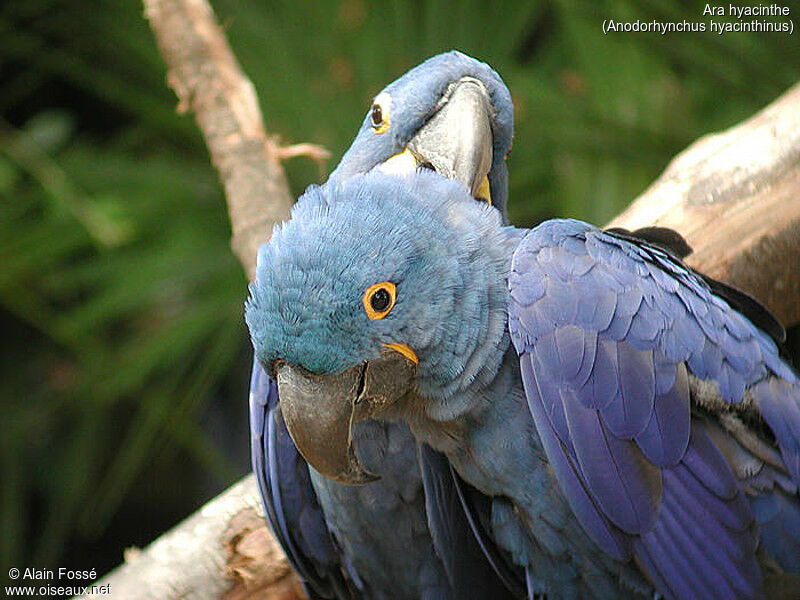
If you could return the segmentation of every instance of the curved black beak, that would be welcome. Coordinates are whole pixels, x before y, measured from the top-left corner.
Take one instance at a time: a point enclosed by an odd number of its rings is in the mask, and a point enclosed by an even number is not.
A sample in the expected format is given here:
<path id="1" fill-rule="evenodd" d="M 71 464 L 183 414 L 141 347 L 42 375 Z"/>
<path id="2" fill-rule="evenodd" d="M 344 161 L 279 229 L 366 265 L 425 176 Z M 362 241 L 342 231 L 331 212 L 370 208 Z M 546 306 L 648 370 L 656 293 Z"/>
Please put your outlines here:
<path id="1" fill-rule="evenodd" d="M 379 478 L 362 467 L 353 449 L 351 427 L 354 422 L 378 414 L 407 394 L 412 388 L 416 365 L 397 351 L 384 350 L 378 359 L 360 364 L 336 375 L 316 375 L 298 366 L 282 363 L 277 368 L 277 380 L 281 410 L 289 432 L 301 454 L 309 464 L 322 474 L 339 482 L 355 485 L 368 483 Z"/>
<path id="2" fill-rule="evenodd" d="M 491 128 L 492 106 L 488 91 L 482 82 L 472 77 L 464 77 L 451 85 L 440 102 L 438 110 L 419 130 L 409 142 L 405 150 L 378 167 L 386 172 L 407 173 L 419 167 L 430 167 L 445 177 L 461 181 L 474 197 L 490 201 L 487 177 L 493 161 L 493 140 Z"/>

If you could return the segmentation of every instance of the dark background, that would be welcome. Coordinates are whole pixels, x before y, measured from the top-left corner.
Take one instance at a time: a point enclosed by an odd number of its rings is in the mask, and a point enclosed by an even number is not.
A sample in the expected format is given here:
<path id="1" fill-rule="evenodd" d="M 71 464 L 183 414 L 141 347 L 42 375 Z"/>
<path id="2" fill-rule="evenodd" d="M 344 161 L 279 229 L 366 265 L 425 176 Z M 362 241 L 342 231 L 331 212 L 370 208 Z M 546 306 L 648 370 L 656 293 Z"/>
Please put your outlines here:
<path id="1" fill-rule="evenodd" d="M 21 0 L 3 2 L 0 11 L 0 329 L 0 561 L 4 578 L 8 567 L 74 567 L 104 572 L 121 561 L 123 547 L 146 544 L 247 472 L 246 396 L 251 352 L 241 317 L 247 282 L 229 247 L 229 229 L 222 191 L 192 117 L 176 115 L 176 99 L 165 83 L 165 71 L 139 3 L 132 0 Z M 704 21 L 703 3 L 662 0 L 635 2 L 564 1 L 381 3 L 224 0 L 212 3 L 245 70 L 257 86 L 268 130 L 288 142 L 311 141 L 333 151 L 326 170 L 302 157 L 286 164 L 294 195 L 325 177 L 352 138 L 374 93 L 409 68 L 440 51 L 457 48 L 492 64 L 507 81 L 516 104 L 517 133 L 511 159 L 511 218 L 520 226 L 551 216 L 575 216 L 601 225 L 652 182 L 675 154 L 702 135 L 731 126 L 754 113 L 795 83 L 800 72 L 799 34 L 601 34 L 602 20 Z M 797 2 L 785 2 L 796 20 L 800 14 Z"/>

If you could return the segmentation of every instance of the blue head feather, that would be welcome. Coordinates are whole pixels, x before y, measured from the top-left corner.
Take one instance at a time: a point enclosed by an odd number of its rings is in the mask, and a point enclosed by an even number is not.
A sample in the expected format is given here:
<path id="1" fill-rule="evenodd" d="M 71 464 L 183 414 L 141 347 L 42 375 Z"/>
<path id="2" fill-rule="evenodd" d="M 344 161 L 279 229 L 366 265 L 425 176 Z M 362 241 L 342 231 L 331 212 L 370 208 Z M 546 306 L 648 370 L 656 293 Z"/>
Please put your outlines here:
<path id="1" fill-rule="evenodd" d="M 271 241 L 259 251 L 257 273 L 246 308 L 246 318 L 258 359 L 267 366 L 278 358 L 316 373 L 330 375 L 379 356 L 383 344 L 406 343 L 419 355 L 418 390 L 428 397 L 448 398 L 488 371 L 496 370 L 502 354 L 497 348 L 505 334 L 506 278 L 512 251 L 518 240 L 516 230 L 502 226 L 500 214 L 483 203 L 475 202 L 462 185 L 425 171 L 401 178 L 376 172 L 308 190 L 295 206 L 290 220 L 274 231 Z M 385 319 L 369 320 L 361 301 L 368 286 L 387 280 L 397 285 L 397 302 Z"/>
<path id="2" fill-rule="evenodd" d="M 382 90 L 391 98 L 390 124 L 386 132 L 378 135 L 373 130 L 368 112 L 355 139 L 335 170 L 329 180 L 343 180 L 358 174 L 365 173 L 403 150 L 414 135 L 440 107 L 439 103 L 450 84 L 465 76 L 480 80 L 488 90 L 495 113 L 491 124 L 493 139 L 493 163 L 488 176 L 492 193 L 492 200 L 495 207 L 504 213 L 507 199 L 507 170 L 505 158 L 511 150 L 514 122 L 513 106 L 510 93 L 500 76 L 488 65 L 457 51 L 451 51 L 433 57 L 412 69 Z"/>

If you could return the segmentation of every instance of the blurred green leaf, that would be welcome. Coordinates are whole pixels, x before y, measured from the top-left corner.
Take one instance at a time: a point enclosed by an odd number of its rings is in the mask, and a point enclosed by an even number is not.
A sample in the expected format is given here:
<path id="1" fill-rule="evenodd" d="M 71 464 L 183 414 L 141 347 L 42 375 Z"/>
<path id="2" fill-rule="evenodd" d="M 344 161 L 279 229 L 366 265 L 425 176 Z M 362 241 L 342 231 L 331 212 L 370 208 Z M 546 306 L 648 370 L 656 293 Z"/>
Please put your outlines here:
<path id="1" fill-rule="evenodd" d="M 69 139 L 74 134 L 75 128 L 74 120 L 69 113 L 62 110 L 47 110 L 37 114 L 27 121 L 24 127 L 24 132 L 27 136 L 30 143 L 34 144 L 42 153 L 50 154 L 56 152 L 65 146 Z"/>

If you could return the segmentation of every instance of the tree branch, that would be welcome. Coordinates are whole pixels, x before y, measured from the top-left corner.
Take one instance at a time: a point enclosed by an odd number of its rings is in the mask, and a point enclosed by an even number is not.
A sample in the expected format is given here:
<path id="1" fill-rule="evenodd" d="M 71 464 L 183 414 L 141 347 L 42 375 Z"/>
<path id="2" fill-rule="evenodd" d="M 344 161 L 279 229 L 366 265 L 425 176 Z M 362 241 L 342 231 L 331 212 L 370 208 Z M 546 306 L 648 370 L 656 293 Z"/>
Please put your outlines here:
<path id="1" fill-rule="evenodd" d="M 114 599 L 142 599 L 209 600 L 213 599 L 240 600 L 255 598 L 274 600 L 295 600 L 305 597 L 299 584 L 281 550 L 266 527 L 254 477 L 250 475 L 230 488 L 143 550 L 126 550 L 124 563 L 102 579 L 98 584 L 110 584 L 109 593 Z M 88 594 L 81 598 L 96 600 L 96 595 Z"/>
<path id="2" fill-rule="evenodd" d="M 669 227 L 680 232 L 695 250 L 686 261 L 702 272 L 748 291 L 769 307 L 786 326 L 800 322 L 800 83 L 749 120 L 726 131 L 701 138 L 673 160 L 661 177 L 610 225 L 632 229 L 652 225 Z"/>
<path id="3" fill-rule="evenodd" d="M 254 276 L 257 249 L 268 237 L 274 223 L 287 219 L 292 200 L 280 159 L 286 153 L 266 133 L 254 88 L 242 71 L 206 0 L 143 0 L 146 14 L 167 67 L 167 81 L 179 98 L 178 112 L 193 111 L 225 190 L 232 230 L 232 247 L 250 279 Z M 191 599 L 198 600 L 221 598 L 240 600 L 251 598 L 294 600 L 306 597 L 280 548 L 267 527 L 253 476 L 248 476 L 142 551 L 126 551 L 124 564 L 103 578 L 102 583 L 109 583 L 115 598 Z M 290 152 L 312 153 L 318 158 L 326 158 L 326 151 L 310 144 Z"/>
<path id="4" fill-rule="evenodd" d="M 695 250 L 689 262 L 706 273 L 749 290 L 772 308 L 787 325 L 800 320 L 800 88 L 796 86 L 766 109 L 736 128 L 700 139 L 673 161 L 662 176 L 611 225 L 632 229 L 653 224 L 672 227 L 684 235 Z M 251 278 L 254 272 L 256 252 L 274 223 L 287 217 L 291 199 L 276 144 L 266 135 L 252 84 L 245 78 L 205 0 L 144 0 L 146 13 L 168 68 L 168 82 L 180 98 L 179 111 L 193 110 L 225 188 L 233 232 L 232 247 Z M 114 598 L 193 599 L 261 597 L 288 600 L 304 596 L 281 551 L 266 527 L 252 474 L 228 490 L 142 551 L 126 552 L 125 563 L 97 583 L 110 585 Z"/>
<path id="5" fill-rule="evenodd" d="M 167 81 L 179 98 L 178 112 L 193 111 L 225 190 L 232 228 L 232 247 L 251 279 L 254 275 L 257 249 L 267 238 L 273 224 L 287 218 L 292 201 L 285 175 L 279 161 L 279 147 L 266 134 L 255 91 L 251 82 L 243 73 L 206 0 L 144 0 L 145 11 L 168 69 Z"/>

